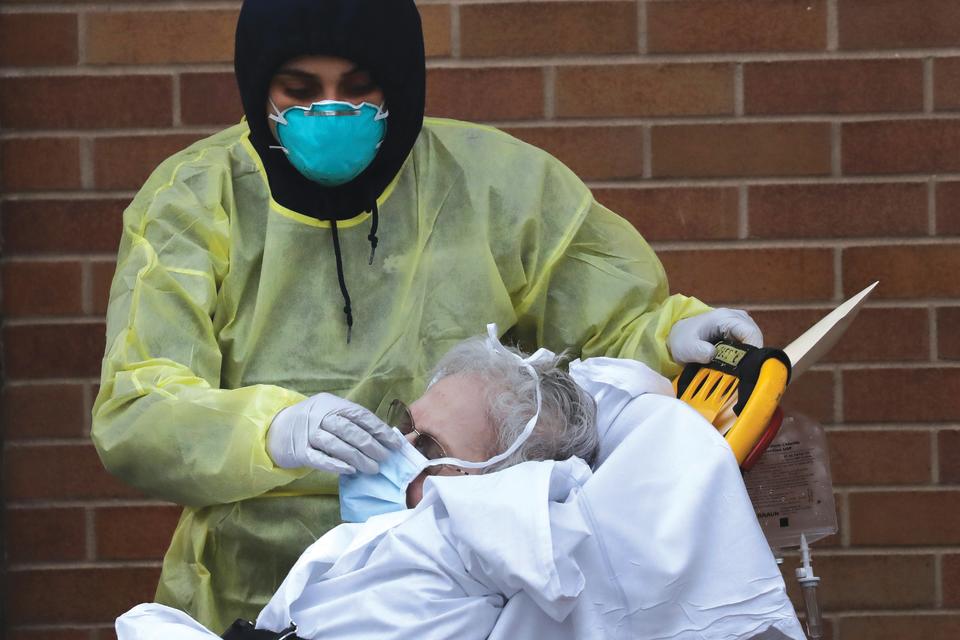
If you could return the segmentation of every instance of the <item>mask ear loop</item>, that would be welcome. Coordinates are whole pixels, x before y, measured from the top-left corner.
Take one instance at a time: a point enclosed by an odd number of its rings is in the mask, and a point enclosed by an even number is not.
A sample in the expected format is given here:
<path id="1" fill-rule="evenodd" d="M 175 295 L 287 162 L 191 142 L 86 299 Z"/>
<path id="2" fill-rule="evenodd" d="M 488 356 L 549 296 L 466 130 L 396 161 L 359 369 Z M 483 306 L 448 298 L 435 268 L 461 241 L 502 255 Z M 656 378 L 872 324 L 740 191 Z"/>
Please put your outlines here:
<path id="1" fill-rule="evenodd" d="M 525 359 L 505 349 L 499 340 L 497 326 L 494 322 L 487 325 L 487 344 L 490 349 L 506 354 L 518 360 L 522 368 L 529 373 L 536 383 L 536 412 L 527 422 L 522 432 L 517 438 L 505 451 L 482 462 L 474 462 L 451 457 L 447 457 L 430 460 L 426 466 L 449 465 L 469 469 L 482 469 L 498 463 L 514 454 L 527 440 L 532 433 L 538 421 L 542 406 L 542 395 L 539 375 L 531 363 L 554 357 L 553 352 L 542 348 L 529 357 Z"/>
<path id="2" fill-rule="evenodd" d="M 268 98 L 269 102 L 275 113 L 268 116 L 269 119 L 281 125 L 286 125 L 289 123 L 273 101 L 272 98 Z M 289 151 L 282 145 L 271 145 L 268 149 L 277 149 L 282 151 L 289 156 Z"/>

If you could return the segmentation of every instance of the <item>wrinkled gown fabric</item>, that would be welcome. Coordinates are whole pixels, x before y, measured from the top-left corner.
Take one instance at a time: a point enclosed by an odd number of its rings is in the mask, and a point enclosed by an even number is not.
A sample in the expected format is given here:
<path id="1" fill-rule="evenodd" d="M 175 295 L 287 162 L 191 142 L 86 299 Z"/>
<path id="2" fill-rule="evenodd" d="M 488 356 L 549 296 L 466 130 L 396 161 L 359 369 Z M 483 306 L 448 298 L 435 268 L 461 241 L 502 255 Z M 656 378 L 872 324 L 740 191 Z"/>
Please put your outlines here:
<path id="1" fill-rule="evenodd" d="M 242 124 L 201 141 L 168 159 L 155 171 L 124 214 L 121 244 L 107 312 L 107 349 L 94 411 L 93 438 L 106 469 L 145 493 L 186 506 L 165 558 L 156 601 L 187 611 L 207 627 L 222 631 L 237 617 L 252 617 L 263 607 L 302 551 L 339 521 L 335 475 L 303 469 L 276 468 L 265 451 L 265 434 L 275 413 L 315 393 L 328 392 L 361 404 L 382 417 L 394 397 L 410 403 L 424 391 L 430 369 L 449 348 L 495 322 L 527 351 L 539 347 L 638 359 L 667 374 L 677 372 L 664 343 L 673 323 L 708 310 L 696 299 L 670 294 L 660 261 L 631 225 L 596 202 L 583 183 L 555 158 L 494 129 L 450 120 L 428 119 L 406 163 L 379 199 L 381 241 L 373 264 L 369 266 L 368 213 L 338 223 L 345 275 L 354 300 L 354 335 L 348 345 L 328 223 L 284 208 L 272 200 L 264 171 Z"/>
<path id="2" fill-rule="evenodd" d="M 580 459 L 525 463 L 489 475 L 428 478 L 423 502 L 415 509 L 373 517 L 368 523 L 340 525 L 306 550 L 257 620 L 257 628 L 279 630 L 294 622 L 301 638 L 361 639 L 448 638 L 511 640 L 519 638 L 689 640 L 773 637 L 804 638 L 778 569 L 753 512 L 735 460 L 724 440 L 699 414 L 676 399 L 652 394 L 631 397 L 637 382 L 628 379 L 621 386 L 593 380 L 589 391 L 610 400 L 612 420 L 602 426 L 604 438 L 615 439 L 610 455 L 593 473 Z M 148 604 L 121 616 L 117 625 L 120 640 L 152 640 L 161 629 L 172 639 L 210 638 L 184 614 Z"/>

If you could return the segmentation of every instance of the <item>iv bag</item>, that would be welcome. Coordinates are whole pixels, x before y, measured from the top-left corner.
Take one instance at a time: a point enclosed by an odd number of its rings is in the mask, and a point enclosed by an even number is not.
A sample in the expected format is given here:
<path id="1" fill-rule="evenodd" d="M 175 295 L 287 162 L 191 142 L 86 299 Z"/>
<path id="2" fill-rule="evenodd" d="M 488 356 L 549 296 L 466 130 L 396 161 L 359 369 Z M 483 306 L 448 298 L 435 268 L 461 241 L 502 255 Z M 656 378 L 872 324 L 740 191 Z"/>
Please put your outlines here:
<path id="1" fill-rule="evenodd" d="M 817 422 L 802 414 L 791 412 L 786 414 L 777 436 L 750 471 L 744 473 L 744 479 L 750 499 L 770 547 L 774 550 L 800 546 L 800 534 L 805 534 L 808 544 L 836 533 L 838 529 L 826 437 L 823 429 Z"/>

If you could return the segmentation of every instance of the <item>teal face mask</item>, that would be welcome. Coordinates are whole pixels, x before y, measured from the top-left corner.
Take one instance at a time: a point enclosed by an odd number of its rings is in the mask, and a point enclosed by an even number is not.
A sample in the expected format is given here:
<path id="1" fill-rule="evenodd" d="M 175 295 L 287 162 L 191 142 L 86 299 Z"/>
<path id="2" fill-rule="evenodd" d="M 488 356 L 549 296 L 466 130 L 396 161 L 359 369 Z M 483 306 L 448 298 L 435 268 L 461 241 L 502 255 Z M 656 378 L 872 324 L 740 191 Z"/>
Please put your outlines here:
<path id="1" fill-rule="evenodd" d="M 386 135 L 388 111 L 366 102 L 356 105 L 347 102 L 326 100 L 308 106 L 292 106 L 281 113 L 271 101 L 276 113 L 269 116 L 276 124 L 277 135 L 280 145 L 272 147 L 283 150 L 291 164 L 305 177 L 324 186 L 337 186 L 352 180 L 368 167 L 375 157 Z"/>

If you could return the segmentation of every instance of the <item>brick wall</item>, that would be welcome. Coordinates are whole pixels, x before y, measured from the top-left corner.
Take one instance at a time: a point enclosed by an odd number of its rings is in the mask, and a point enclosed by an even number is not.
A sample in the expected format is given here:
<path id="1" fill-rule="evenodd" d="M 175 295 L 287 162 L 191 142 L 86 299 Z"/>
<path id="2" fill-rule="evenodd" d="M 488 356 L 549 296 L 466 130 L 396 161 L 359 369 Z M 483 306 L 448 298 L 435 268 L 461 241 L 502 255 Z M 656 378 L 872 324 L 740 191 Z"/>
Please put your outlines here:
<path id="1" fill-rule="evenodd" d="M 960 637 L 960 18 L 957 0 L 617 0 L 520 2 L 421 2 L 430 60 L 428 113 L 491 122 L 558 155 L 590 183 L 601 200 L 630 219 L 657 248 L 676 290 L 752 310 L 773 344 L 783 344 L 843 298 L 877 278 L 882 285 L 843 344 L 790 391 L 791 401 L 828 425 L 842 530 L 816 549 L 830 636 L 843 640 Z M 87 436 L 104 340 L 103 318 L 123 208 L 151 169 L 166 155 L 240 118 L 231 72 L 232 32 L 238 2 L 7 0 L 0 9 L 0 188 L 2 192 L 6 616 L 11 638 L 110 639 L 112 618 L 134 603 L 150 599 L 177 509 L 137 494 L 103 472 Z"/>

